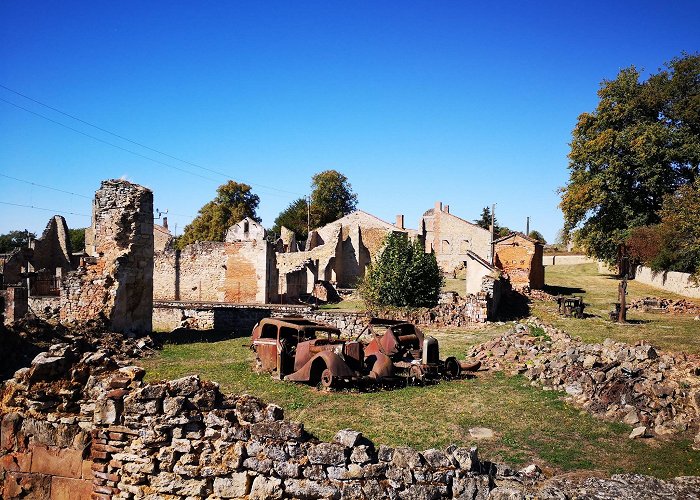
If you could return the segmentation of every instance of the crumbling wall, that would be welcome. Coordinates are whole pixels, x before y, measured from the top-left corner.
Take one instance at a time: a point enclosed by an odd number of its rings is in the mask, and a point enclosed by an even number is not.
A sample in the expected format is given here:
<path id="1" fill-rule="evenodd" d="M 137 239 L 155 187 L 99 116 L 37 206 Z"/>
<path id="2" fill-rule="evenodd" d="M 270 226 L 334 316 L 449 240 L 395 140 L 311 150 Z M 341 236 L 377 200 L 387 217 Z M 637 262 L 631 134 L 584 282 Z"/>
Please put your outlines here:
<path id="1" fill-rule="evenodd" d="M 65 220 L 62 216 L 54 215 L 49 221 L 41 237 L 33 241 L 31 245 L 33 252 L 31 262 L 35 270 L 45 269 L 54 274 L 57 268 L 61 268 L 63 272 L 67 272 L 72 269 L 71 260 L 71 254 L 72 252 L 68 227 Z"/>
<path id="2" fill-rule="evenodd" d="M 60 317 L 62 322 L 84 322 L 95 319 L 105 320 L 112 331 L 140 333 L 151 332 L 153 295 L 153 195 L 150 190 L 123 180 L 108 180 L 102 182 L 100 189 L 96 192 L 93 207 L 93 220 L 90 233 L 92 241 L 89 246 L 94 252 L 92 259 L 86 259 L 85 266 L 67 275 L 61 286 L 61 306 Z"/>
<path id="3" fill-rule="evenodd" d="M 495 243 L 496 266 L 507 274 L 511 282 L 512 287 L 517 290 L 540 289 L 544 287 L 544 268 L 542 256 L 542 245 L 522 236 L 518 232 L 500 240 Z"/>
<path id="4" fill-rule="evenodd" d="M 419 224 L 421 231 L 421 237 L 425 245 L 425 252 L 434 252 L 437 262 L 443 273 L 452 274 L 455 269 L 463 265 L 468 259 L 467 255 L 470 250 L 481 258 L 489 261 L 491 251 L 490 244 L 491 240 L 489 231 L 449 213 L 449 206 L 443 206 L 441 202 L 437 202 L 434 208 L 425 212 Z"/>

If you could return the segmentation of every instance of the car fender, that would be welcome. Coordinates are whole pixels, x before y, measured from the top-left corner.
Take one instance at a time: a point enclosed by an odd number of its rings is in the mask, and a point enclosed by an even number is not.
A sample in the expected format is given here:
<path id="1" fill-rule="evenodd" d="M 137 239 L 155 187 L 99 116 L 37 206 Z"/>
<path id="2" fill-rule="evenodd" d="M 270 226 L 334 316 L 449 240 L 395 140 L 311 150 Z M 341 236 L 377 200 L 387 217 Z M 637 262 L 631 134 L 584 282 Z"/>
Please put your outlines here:
<path id="1" fill-rule="evenodd" d="M 341 378 L 350 377 L 355 377 L 357 374 L 351 370 L 343 359 L 337 353 L 330 351 L 321 351 L 311 358 L 305 365 L 295 372 L 285 377 L 285 380 L 300 382 L 309 382 L 315 370 L 322 370 L 328 368 L 334 376 Z"/>

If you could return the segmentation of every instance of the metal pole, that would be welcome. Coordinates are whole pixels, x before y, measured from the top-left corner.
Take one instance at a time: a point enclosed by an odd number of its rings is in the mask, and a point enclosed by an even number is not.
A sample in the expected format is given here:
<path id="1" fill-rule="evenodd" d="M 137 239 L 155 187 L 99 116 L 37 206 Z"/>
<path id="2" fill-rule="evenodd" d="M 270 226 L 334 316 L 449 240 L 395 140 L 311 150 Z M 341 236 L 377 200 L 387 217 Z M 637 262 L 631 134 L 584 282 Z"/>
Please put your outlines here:
<path id="1" fill-rule="evenodd" d="M 308 239 L 310 231 L 310 196 L 307 196 L 307 239 Z"/>
<path id="2" fill-rule="evenodd" d="M 495 236 L 495 208 L 496 204 L 492 204 L 491 217 L 491 264 L 495 266 L 495 248 L 494 244 Z"/>
<path id="3" fill-rule="evenodd" d="M 527 219 L 526 228 L 526 236 L 529 236 L 530 230 L 529 231 L 530 223 L 530 218 L 528 215 Z"/>

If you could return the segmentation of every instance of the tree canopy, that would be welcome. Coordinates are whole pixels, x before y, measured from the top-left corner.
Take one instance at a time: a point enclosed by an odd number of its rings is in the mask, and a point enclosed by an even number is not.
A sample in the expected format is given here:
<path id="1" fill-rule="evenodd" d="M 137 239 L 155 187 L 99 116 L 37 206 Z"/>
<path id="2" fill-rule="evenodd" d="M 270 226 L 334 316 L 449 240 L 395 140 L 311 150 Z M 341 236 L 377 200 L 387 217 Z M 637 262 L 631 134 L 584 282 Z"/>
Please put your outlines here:
<path id="1" fill-rule="evenodd" d="M 80 252 L 84 251 L 85 247 L 85 228 L 76 228 L 74 229 L 69 229 L 69 237 L 71 245 L 72 252 Z"/>
<path id="2" fill-rule="evenodd" d="M 310 223 L 311 229 L 315 229 L 334 221 L 356 210 L 357 202 L 357 195 L 353 192 L 347 177 L 341 173 L 334 170 L 327 170 L 314 175 L 311 182 Z M 294 232 L 298 240 L 303 240 L 307 238 L 307 230 L 308 212 L 307 201 L 303 198 L 299 198 L 288 205 L 286 209 L 281 212 L 275 220 L 271 231 L 279 235 L 282 226 L 286 227 Z"/>
<path id="3" fill-rule="evenodd" d="M 207 203 L 199 210 L 198 215 L 191 223 L 186 226 L 182 235 L 177 241 L 177 246 L 181 248 L 196 241 L 223 241 L 226 232 L 229 227 L 248 216 L 259 223 L 261 219 L 257 216 L 256 211 L 259 204 L 259 197 L 253 193 L 251 186 L 231 180 L 217 188 L 217 195 L 212 201 Z"/>
<path id="4" fill-rule="evenodd" d="M 36 238 L 36 234 L 25 230 L 12 230 L 7 233 L 0 235 L 0 253 L 9 253 L 16 248 L 18 248 L 28 245 L 28 237 Z"/>
<path id="5" fill-rule="evenodd" d="M 312 228 L 316 228 L 321 227 L 342 217 L 356 210 L 357 202 L 357 195 L 353 193 L 352 188 L 346 176 L 339 172 L 334 170 L 326 170 L 313 176 L 311 185 L 312 189 L 310 209 L 311 207 L 311 218 Z"/>
<path id="6" fill-rule="evenodd" d="M 547 243 L 544 237 L 539 231 L 535 230 L 531 230 L 527 237 L 529 237 L 543 244 L 543 245 L 547 244 Z"/>
<path id="7" fill-rule="evenodd" d="M 437 304 L 439 292 L 443 283 L 443 278 L 435 257 L 434 253 L 425 253 L 423 246 L 418 240 L 410 241 L 405 235 L 392 233 L 387 236 L 384 249 L 373 263 L 368 266 L 364 278 L 359 287 L 360 293 L 366 303 L 370 306 L 421 307 L 432 307 Z"/>
<path id="8" fill-rule="evenodd" d="M 475 224 L 484 229 L 489 230 L 491 225 L 491 216 L 492 218 L 491 209 L 487 206 L 482 209 L 482 212 L 480 218 L 473 221 Z M 498 218 L 494 217 L 494 230 L 495 234 L 498 234 L 500 230 L 500 225 L 499 227 L 497 219 Z"/>
<path id="9" fill-rule="evenodd" d="M 640 71 L 633 67 L 623 69 L 614 80 L 604 80 L 598 93 L 599 103 L 593 112 L 581 114 L 573 131 L 569 155 L 570 180 L 560 191 L 562 197 L 560 206 L 564 214 L 566 233 L 571 234 L 575 230 L 576 240 L 592 255 L 611 264 L 617 260 L 619 248 L 631 234 L 633 228 L 660 223 L 664 197 L 671 196 L 682 186 L 692 183 L 697 176 L 700 163 L 700 55 L 684 55 L 666 64 L 666 68 L 651 76 L 645 81 L 640 81 Z"/>

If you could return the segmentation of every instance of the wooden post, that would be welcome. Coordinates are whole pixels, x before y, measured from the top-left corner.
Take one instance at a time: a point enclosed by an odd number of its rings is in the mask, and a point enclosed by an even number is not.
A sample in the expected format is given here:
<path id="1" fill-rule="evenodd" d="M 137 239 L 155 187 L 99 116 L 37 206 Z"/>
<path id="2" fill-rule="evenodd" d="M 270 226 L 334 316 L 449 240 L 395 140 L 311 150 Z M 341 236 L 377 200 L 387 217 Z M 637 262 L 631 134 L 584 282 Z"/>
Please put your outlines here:
<path id="1" fill-rule="evenodd" d="M 618 323 L 626 323 L 626 299 L 627 279 L 625 274 L 625 276 L 620 283 L 618 288 L 619 296 L 620 310 L 618 316 Z"/>

